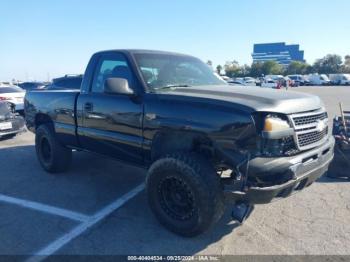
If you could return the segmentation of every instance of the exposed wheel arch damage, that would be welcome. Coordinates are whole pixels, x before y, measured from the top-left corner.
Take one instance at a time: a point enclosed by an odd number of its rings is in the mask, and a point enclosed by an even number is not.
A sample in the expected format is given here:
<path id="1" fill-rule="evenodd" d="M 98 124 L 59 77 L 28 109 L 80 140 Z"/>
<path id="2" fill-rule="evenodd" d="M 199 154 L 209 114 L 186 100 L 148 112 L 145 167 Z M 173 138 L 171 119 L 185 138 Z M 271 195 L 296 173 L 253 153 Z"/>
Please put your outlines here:
<path id="1" fill-rule="evenodd" d="M 35 117 L 35 129 L 37 129 L 40 125 L 47 124 L 51 124 L 53 126 L 54 124 L 50 116 L 46 114 L 40 113 L 38 113 Z"/>
<path id="2" fill-rule="evenodd" d="M 157 160 L 163 156 L 170 153 L 181 152 L 202 152 L 209 156 L 213 156 L 213 144 L 210 138 L 203 134 L 194 132 L 178 131 L 173 131 L 166 130 L 158 132 L 154 137 L 151 149 L 151 163 Z"/>

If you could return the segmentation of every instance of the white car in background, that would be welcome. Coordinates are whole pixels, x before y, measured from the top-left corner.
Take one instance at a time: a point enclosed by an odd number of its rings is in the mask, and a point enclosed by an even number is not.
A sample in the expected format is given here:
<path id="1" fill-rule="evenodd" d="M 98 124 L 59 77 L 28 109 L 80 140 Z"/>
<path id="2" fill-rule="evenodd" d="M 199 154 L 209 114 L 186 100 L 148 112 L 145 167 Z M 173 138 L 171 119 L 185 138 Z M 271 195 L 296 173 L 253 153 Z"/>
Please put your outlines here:
<path id="1" fill-rule="evenodd" d="M 250 77 L 237 77 L 239 78 L 235 78 L 228 81 L 227 82 L 231 84 L 247 86 L 256 86 L 256 80 L 254 78 Z"/>
<path id="2" fill-rule="evenodd" d="M 350 85 L 350 74 L 331 74 L 330 73 L 329 78 L 332 84 L 339 85 Z"/>
<path id="3" fill-rule="evenodd" d="M 23 111 L 24 109 L 24 104 L 25 90 L 24 90 L 17 86 L 11 85 L 0 85 L 0 101 L 5 101 L 9 103 L 14 106 L 16 111 Z"/>
<path id="4" fill-rule="evenodd" d="M 285 77 L 282 75 L 267 75 L 266 74 L 265 79 L 271 79 L 275 81 L 277 81 Z"/>
<path id="5" fill-rule="evenodd" d="M 233 80 L 229 77 L 224 75 L 218 75 L 217 73 L 213 73 L 216 75 L 220 78 L 227 82 L 231 80 Z"/>
<path id="6" fill-rule="evenodd" d="M 255 79 L 251 77 L 244 77 L 244 80 L 243 78 L 245 85 L 250 86 L 256 86 L 257 84 L 257 83 L 256 79 Z"/>
<path id="7" fill-rule="evenodd" d="M 274 80 L 270 78 L 271 79 L 264 79 L 261 83 L 261 87 L 264 88 L 272 88 L 277 89 L 278 85 L 278 83 Z"/>
<path id="8" fill-rule="evenodd" d="M 245 86 L 245 84 L 239 81 L 233 80 L 229 80 L 231 81 L 227 81 L 227 82 L 229 85 L 240 86 Z"/>
<path id="9" fill-rule="evenodd" d="M 239 82 L 243 84 L 244 84 L 244 78 L 242 77 L 236 77 L 235 76 L 234 81 Z"/>
<path id="10" fill-rule="evenodd" d="M 309 80 L 311 85 L 329 85 L 331 82 L 327 75 L 323 74 L 311 74 L 313 75 L 309 75 L 308 80 Z"/>

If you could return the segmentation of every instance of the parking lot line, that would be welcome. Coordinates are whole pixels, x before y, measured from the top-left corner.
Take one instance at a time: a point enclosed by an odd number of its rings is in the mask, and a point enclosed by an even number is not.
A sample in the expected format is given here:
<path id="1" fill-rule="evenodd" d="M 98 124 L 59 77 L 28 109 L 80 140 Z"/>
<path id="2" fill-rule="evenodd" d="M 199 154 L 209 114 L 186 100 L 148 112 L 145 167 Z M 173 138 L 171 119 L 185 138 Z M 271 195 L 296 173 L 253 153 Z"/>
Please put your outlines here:
<path id="1" fill-rule="evenodd" d="M 27 260 L 27 262 L 36 262 L 41 261 L 45 259 L 49 256 L 53 254 L 58 250 L 71 241 L 77 237 L 109 215 L 124 205 L 128 201 L 133 198 L 145 188 L 144 182 L 143 183 L 113 202 L 102 209 L 88 219 L 87 221 L 83 222 L 74 228 L 69 232 L 60 237 L 56 240 L 44 248 L 35 253 L 32 257 Z"/>
<path id="2" fill-rule="evenodd" d="M 84 222 L 88 220 L 89 216 L 83 214 L 68 210 L 43 204 L 27 200 L 12 197 L 0 194 L 0 202 L 3 202 L 20 206 L 22 207 L 31 209 L 50 214 L 67 218 L 73 220 Z"/>

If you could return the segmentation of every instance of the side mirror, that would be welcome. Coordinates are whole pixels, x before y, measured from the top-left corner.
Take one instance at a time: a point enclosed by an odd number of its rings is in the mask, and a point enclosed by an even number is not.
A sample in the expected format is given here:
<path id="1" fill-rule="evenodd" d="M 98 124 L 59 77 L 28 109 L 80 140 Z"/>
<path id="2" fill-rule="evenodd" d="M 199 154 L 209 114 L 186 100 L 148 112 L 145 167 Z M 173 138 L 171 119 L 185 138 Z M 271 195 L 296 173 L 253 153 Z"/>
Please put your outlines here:
<path id="1" fill-rule="evenodd" d="M 135 93 L 129 86 L 128 80 L 123 78 L 109 78 L 105 80 L 104 87 L 104 93 L 109 94 L 115 94 L 126 95 L 131 96 L 135 94 Z"/>

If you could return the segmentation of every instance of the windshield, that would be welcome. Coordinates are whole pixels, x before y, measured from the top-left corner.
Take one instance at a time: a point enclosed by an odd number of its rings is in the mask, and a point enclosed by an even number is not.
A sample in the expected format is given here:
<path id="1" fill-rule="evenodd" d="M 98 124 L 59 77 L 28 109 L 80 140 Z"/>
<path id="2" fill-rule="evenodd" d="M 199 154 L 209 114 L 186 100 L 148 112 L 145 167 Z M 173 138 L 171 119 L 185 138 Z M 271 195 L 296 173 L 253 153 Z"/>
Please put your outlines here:
<path id="1" fill-rule="evenodd" d="M 154 91 L 158 89 L 169 87 L 184 87 L 208 85 L 226 85 L 228 84 L 216 74 L 205 64 L 198 59 L 186 56 L 166 54 L 135 54 L 135 58 L 138 66 L 142 73 L 144 80 L 149 88 Z"/>

